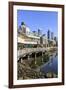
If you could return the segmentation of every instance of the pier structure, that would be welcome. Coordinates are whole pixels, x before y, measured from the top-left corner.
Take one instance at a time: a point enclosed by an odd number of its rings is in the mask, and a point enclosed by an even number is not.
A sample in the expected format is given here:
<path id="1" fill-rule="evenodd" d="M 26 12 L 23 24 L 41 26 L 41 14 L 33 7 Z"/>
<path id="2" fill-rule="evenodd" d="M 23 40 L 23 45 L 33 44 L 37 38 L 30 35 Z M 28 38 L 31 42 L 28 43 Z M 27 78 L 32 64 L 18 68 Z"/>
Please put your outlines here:
<path id="1" fill-rule="evenodd" d="M 42 58 L 44 53 L 49 51 L 53 49 L 57 49 L 57 47 L 48 47 L 46 48 L 25 48 L 21 50 L 18 50 L 17 54 L 18 52 L 17 56 L 18 54 L 18 59 L 17 59 L 18 61 L 21 57 L 21 61 L 22 63 L 22 58 L 27 56 L 27 59 L 28 61 L 30 57 L 33 53 L 34 55 L 35 60 L 36 58 L 38 53 L 41 53 Z"/>

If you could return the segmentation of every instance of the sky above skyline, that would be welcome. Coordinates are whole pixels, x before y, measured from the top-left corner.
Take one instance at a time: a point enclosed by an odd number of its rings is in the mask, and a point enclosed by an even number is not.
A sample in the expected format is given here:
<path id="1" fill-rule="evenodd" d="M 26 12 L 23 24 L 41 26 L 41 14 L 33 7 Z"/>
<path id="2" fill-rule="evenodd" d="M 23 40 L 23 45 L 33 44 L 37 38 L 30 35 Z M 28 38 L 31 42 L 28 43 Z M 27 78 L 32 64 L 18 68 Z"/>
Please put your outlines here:
<path id="1" fill-rule="evenodd" d="M 32 10 L 34 11 L 30 10 L 18 10 L 17 13 L 17 21 L 18 29 L 21 24 L 21 22 L 25 22 L 25 23 L 30 29 L 30 31 L 37 31 L 39 28 L 41 30 L 42 34 L 46 34 L 47 35 L 48 28 L 51 32 L 53 32 L 55 37 L 56 36 L 58 35 L 58 13 L 57 12 L 49 11 L 36 11 Z"/>

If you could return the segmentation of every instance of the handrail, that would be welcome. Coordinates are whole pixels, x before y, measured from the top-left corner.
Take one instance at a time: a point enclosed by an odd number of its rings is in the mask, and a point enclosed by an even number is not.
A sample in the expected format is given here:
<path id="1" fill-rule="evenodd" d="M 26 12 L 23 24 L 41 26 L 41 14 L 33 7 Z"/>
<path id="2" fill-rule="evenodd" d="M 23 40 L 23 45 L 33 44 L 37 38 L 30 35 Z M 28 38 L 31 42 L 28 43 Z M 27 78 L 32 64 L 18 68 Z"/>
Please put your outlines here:
<path id="1" fill-rule="evenodd" d="M 58 48 L 56 47 L 49 47 L 45 48 L 25 48 L 21 50 L 19 50 L 17 51 L 18 55 L 18 57 L 22 55 L 27 54 L 34 52 L 38 52 L 42 51 L 43 52 L 47 50 L 48 52 L 49 49 Z"/>

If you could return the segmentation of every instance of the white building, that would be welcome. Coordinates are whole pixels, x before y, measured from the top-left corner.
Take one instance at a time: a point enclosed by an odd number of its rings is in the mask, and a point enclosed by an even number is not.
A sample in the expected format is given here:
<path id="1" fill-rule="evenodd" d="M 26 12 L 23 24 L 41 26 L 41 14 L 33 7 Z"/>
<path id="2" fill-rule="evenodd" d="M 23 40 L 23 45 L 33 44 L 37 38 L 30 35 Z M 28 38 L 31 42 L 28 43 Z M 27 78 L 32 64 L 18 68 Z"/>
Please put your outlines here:
<path id="1" fill-rule="evenodd" d="M 28 27 L 24 24 L 22 25 L 21 26 L 21 27 L 18 32 L 22 33 L 23 34 L 29 35 L 30 34 L 30 30 L 29 27 Z"/>
<path id="2" fill-rule="evenodd" d="M 33 35 L 35 34 L 29 30 L 31 29 L 23 23 L 22 22 L 21 27 L 22 28 L 18 29 L 18 47 L 23 47 L 21 48 L 26 47 L 32 47 L 36 46 L 34 47 L 41 46 L 45 47 L 49 46 L 49 43 L 47 38 L 44 34 L 44 36 Z M 50 40 L 52 43 L 53 46 L 55 43 L 55 41 L 53 40 Z"/>
<path id="3" fill-rule="evenodd" d="M 26 45 L 31 46 L 29 45 L 35 46 L 33 45 L 37 46 L 35 45 L 40 44 L 40 37 L 36 36 L 31 32 L 30 33 L 30 28 L 28 27 L 24 24 L 22 24 L 20 29 L 18 29 L 18 42 L 19 46 L 21 43 L 21 47 L 22 45 L 25 46 L 25 45 L 28 46 Z"/>

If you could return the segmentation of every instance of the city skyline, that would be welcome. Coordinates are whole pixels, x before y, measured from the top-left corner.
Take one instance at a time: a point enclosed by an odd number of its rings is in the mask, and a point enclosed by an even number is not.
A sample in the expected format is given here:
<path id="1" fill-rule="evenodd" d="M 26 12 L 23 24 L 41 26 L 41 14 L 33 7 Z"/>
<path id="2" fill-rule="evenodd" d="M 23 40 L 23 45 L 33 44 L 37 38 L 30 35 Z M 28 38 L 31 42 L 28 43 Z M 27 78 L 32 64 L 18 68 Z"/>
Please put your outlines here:
<path id="1" fill-rule="evenodd" d="M 32 79 L 53 78 L 58 78 L 58 48 L 57 33 L 58 33 L 57 20 L 58 20 L 57 17 L 58 16 L 56 12 L 39 11 L 34 11 L 18 10 L 17 13 L 18 14 L 17 17 L 18 24 L 17 22 L 18 27 L 18 31 L 17 34 L 18 32 L 17 43 L 17 52 L 18 50 L 17 56 L 18 54 L 17 61 L 18 59 L 17 64 L 17 79 L 20 80 Z M 51 29 L 49 28 L 50 26 L 51 28 Z"/>
<path id="2" fill-rule="evenodd" d="M 47 34 L 48 29 L 49 30 L 54 33 L 54 36 L 58 37 L 58 13 L 57 12 L 43 11 L 39 11 L 25 10 L 18 10 L 17 13 L 17 17 L 18 29 L 21 24 L 21 22 L 25 22 L 25 23 L 30 29 L 30 31 L 38 31 L 38 29 L 40 29 L 42 33 L 43 34 Z M 41 16 L 42 16 L 42 17 L 41 18 Z"/>

